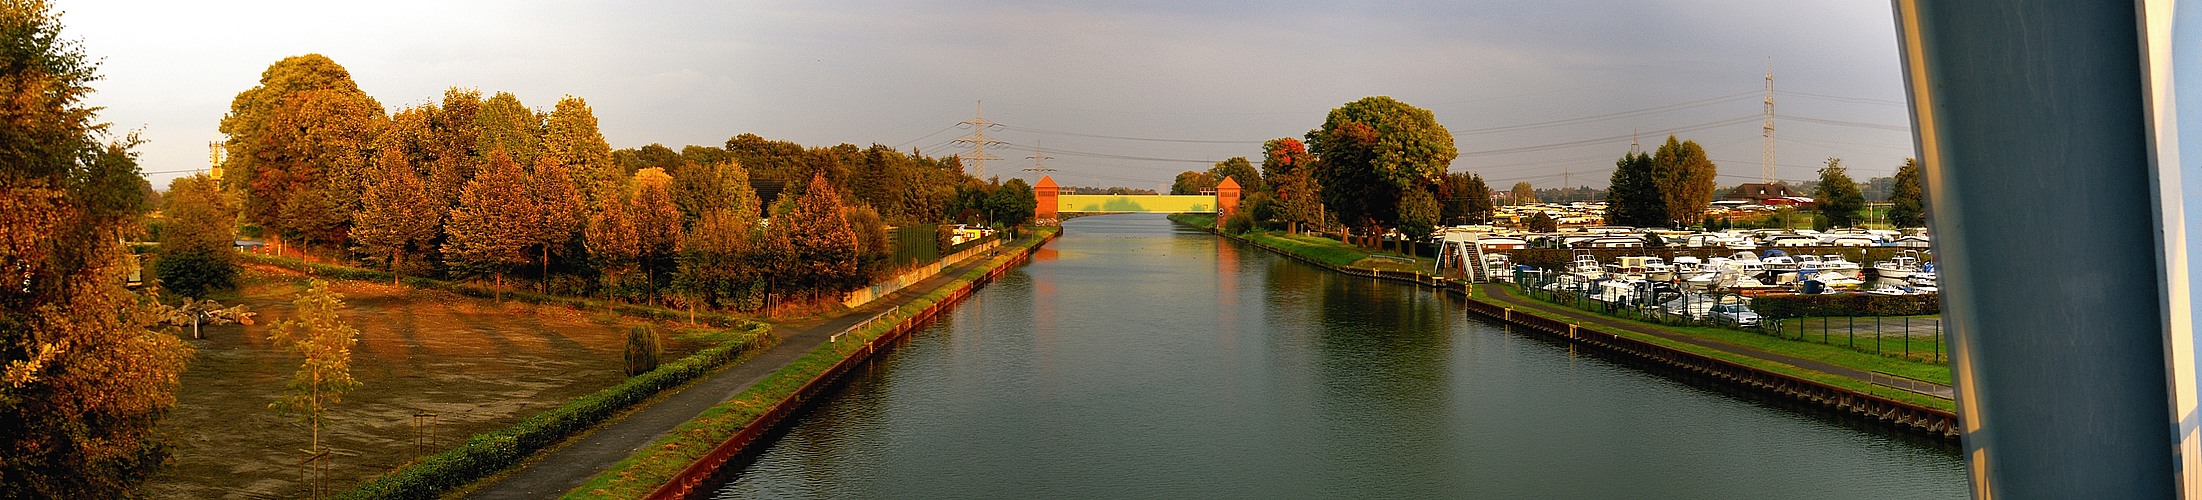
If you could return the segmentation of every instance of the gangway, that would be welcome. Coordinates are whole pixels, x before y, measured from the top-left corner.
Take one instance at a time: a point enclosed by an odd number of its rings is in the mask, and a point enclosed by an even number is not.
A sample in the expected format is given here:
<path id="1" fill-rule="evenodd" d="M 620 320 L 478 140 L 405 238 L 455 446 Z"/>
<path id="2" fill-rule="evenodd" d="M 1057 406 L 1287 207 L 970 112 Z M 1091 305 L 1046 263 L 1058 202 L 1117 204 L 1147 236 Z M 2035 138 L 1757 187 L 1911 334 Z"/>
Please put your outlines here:
<path id="1" fill-rule="evenodd" d="M 1438 264 L 1440 273 L 1458 267 L 1469 281 L 1473 283 L 1485 283 L 1491 281 L 1480 239 L 1481 234 L 1475 233 L 1447 232 L 1440 238 L 1441 248 Z"/>

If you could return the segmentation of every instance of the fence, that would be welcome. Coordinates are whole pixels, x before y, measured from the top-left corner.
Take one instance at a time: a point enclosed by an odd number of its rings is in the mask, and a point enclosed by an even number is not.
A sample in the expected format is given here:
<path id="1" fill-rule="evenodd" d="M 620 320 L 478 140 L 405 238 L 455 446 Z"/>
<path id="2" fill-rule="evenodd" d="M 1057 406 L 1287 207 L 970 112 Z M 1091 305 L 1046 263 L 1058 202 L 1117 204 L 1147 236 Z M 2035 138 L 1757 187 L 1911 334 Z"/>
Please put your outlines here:
<path id="1" fill-rule="evenodd" d="M 1810 317 L 1769 319 L 1763 322 L 1758 332 L 1786 339 L 1840 345 L 1863 352 L 1942 364 L 1948 360 L 1940 317 L 1906 317 L 1850 316 L 1845 317 Z"/>
<path id="2" fill-rule="evenodd" d="M 1660 289 L 1664 292 L 1652 294 L 1673 297 L 1663 301 L 1638 299 L 1652 290 L 1609 291 L 1603 288 L 1576 288 L 1574 283 L 1560 283 L 1556 276 L 1540 277 L 1521 275 L 1516 277 L 1523 294 L 1543 301 L 1615 317 L 1672 326 L 1725 328 L 1752 332 L 1784 339 L 1842 346 L 1860 352 L 1939 364 L 1947 361 L 1947 347 L 1939 317 L 1901 317 L 1867 316 L 1761 318 L 1754 324 L 1711 313 L 1715 305 L 1748 303 L 1743 297 L 1724 293 L 1702 294 Z"/>

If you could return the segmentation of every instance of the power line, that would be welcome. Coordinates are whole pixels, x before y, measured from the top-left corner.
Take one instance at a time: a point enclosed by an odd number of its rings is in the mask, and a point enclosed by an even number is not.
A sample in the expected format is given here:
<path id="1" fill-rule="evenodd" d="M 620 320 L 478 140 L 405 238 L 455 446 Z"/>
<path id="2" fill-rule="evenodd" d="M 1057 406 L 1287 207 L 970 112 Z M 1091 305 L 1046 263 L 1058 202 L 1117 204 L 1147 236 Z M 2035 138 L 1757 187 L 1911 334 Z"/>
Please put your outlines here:
<path id="1" fill-rule="evenodd" d="M 1263 144 L 1263 140 L 1209 140 L 1173 139 L 1131 137 L 1056 131 L 1005 125 L 1006 129 L 1042 134 L 1123 140 L 1151 142 L 1209 144 Z"/>
<path id="2" fill-rule="evenodd" d="M 1726 103 L 1750 97 L 1757 92 L 1746 92 L 1742 93 L 1715 97 L 1680 103 L 1606 114 L 1533 123 L 1470 129 L 1454 132 L 1455 136 L 1503 132 L 1584 123 L 1639 116 Z"/>
<path id="3" fill-rule="evenodd" d="M 1815 123 L 1842 126 L 1888 130 L 1906 132 L 1910 132 L 1911 128 L 1907 126 L 1902 126 L 1851 121 L 1814 118 L 1791 115 L 1778 115 L 1782 118 L 1811 123 Z"/>
<path id="4" fill-rule="evenodd" d="M 1546 144 L 1461 152 L 1460 157 L 1545 151 L 1631 139 L 1637 134 L 1631 134 Z M 1759 119 L 1756 114 L 1675 128 L 1654 131 L 1652 135 L 1669 134 L 1676 134 L 1744 123 Z"/>
<path id="5" fill-rule="evenodd" d="M 1900 107 L 1906 106 L 1905 102 L 1891 100 L 1839 96 L 1791 91 L 1780 91 L 1781 94 L 1807 98 L 1849 103 L 1885 105 Z"/>

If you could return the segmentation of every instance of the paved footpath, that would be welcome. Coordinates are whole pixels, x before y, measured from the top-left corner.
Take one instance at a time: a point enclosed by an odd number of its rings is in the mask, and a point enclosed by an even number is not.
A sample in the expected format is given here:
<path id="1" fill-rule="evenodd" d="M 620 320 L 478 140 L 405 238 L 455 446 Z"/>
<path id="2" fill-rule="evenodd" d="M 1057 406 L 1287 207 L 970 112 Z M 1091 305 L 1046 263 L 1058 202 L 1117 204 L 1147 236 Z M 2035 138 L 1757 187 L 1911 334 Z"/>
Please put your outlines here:
<path id="1" fill-rule="evenodd" d="M 1519 295 L 1512 287 L 1491 285 L 1477 285 L 1496 301 L 1518 309 L 1532 309 L 1549 316 L 1557 316 L 1571 319 L 1580 324 L 1590 324 L 1654 336 L 1747 357 L 1784 364 L 1870 383 L 1872 376 L 1869 371 L 1820 361 L 1779 354 L 1678 333 L 1631 321 L 1599 315 L 1533 299 Z M 1937 386 L 1931 393 L 1944 398 L 1953 398 L 1953 391 L 1947 386 Z"/>
<path id="2" fill-rule="evenodd" d="M 717 372 L 618 421 L 594 430 L 521 470 L 473 492 L 469 498 L 486 499 L 534 499 L 558 497 L 708 409 L 731 398 L 826 342 L 829 337 L 873 316 L 949 284 L 956 276 L 1015 246 L 1007 243 L 908 287 L 835 318 L 778 324 L 773 331 L 783 339 L 780 343 L 739 364 Z"/>

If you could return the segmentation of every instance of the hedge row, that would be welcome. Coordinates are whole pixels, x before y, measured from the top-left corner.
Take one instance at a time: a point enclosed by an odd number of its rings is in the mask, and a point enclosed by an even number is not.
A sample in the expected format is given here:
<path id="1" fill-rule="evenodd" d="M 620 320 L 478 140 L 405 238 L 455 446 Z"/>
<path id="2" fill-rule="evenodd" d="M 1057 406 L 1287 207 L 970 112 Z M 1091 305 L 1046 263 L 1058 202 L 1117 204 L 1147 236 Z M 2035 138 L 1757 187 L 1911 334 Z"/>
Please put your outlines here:
<path id="1" fill-rule="evenodd" d="M 473 436 L 462 444 L 361 484 L 339 497 L 344 498 L 396 498 L 429 499 L 501 471 L 577 432 L 590 428 L 632 405 L 703 375 L 751 350 L 768 346 L 772 341 L 765 325 L 755 324 L 740 339 L 711 347 L 643 374 L 631 377 L 619 384 L 575 399 L 559 407 L 533 415 L 506 428 Z"/>
<path id="2" fill-rule="evenodd" d="M 500 291 L 478 285 L 459 283 L 409 275 L 400 279 L 403 284 L 419 288 L 439 290 L 480 298 L 503 298 L 537 304 L 560 305 L 581 309 L 608 309 L 621 314 L 648 319 L 685 321 L 692 316 L 689 312 L 670 309 L 581 298 L 519 291 Z M 385 271 L 304 261 L 296 258 L 268 256 L 243 252 L 241 260 L 252 263 L 273 266 L 327 278 L 362 281 L 391 281 L 392 275 Z M 692 315 L 699 322 L 718 327 L 734 327 L 751 323 L 745 319 L 718 313 L 697 312 Z"/>
<path id="3" fill-rule="evenodd" d="M 1938 295 L 1930 294 L 1916 295 L 1836 294 L 1832 295 L 1784 295 L 1764 296 L 1752 298 L 1750 305 L 1753 310 L 1764 316 L 1776 318 L 1869 316 L 1901 316 L 1932 315 L 1940 313 Z"/>
<path id="4" fill-rule="evenodd" d="M 963 284 L 974 282 L 993 270 L 1021 257 L 1018 252 L 1046 242 L 1048 235 L 1062 229 L 1054 227 L 1042 227 L 1033 231 L 1030 238 L 1005 243 L 1003 247 L 1010 249 L 954 276 L 956 281 L 901 304 L 883 320 L 851 333 L 836 342 L 822 344 L 733 397 L 715 406 L 599 473 L 567 494 L 567 498 L 640 498 L 673 479 L 693 463 L 748 426 L 774 405 L 791 396 L 808 382 L 907 319 L 944 300 Z"/>

